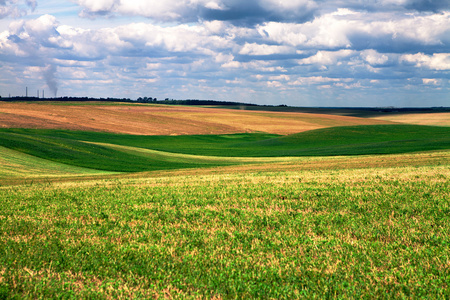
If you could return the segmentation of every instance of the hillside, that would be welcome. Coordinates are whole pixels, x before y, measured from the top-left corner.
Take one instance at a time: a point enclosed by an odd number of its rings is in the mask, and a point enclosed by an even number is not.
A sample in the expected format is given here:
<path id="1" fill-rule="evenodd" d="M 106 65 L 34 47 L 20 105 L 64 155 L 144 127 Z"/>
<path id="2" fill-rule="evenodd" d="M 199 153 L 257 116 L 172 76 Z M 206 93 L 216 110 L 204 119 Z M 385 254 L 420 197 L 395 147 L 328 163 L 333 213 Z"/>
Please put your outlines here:
<path id="1" fill-rule="evenodd" d="M 54 162 L 84 168 L 117 172 L 135 172 L 235 165 L 264 162 L 264 158 L 272 158 L 316 156 L 391 154 L 450 149 L 450 128 L 414 125 L 371 125 L 369 126 L 347 126 L 319 129 L 286 136 L 261 133 L 246 133 L 226 135 L 200 135 L 158 136 L 132 135 L 77 131 L 18 129 L 0 129 L 0 146 Z"/>
<path id="2" fill-rule="evenodd" d="M 261 132 L 286 135 L 315 129 L 339 126 L 393 124 L 391 121 L 326 114 L 291 112 L 249 111 L 230 109 L 183 106 L 173 106 L 154 104 L 107 103 L 93 102 L 73 102 L 69 103 L 53 102 L 28 103 L 24 102 L 0 102 L 0 128 L 61 129 L 121 133 L 139 135 L 181 135 L 204 134 L 223 134 Z"/>
<path id="3" fill-rule="evenodd" d="M 450 149 L 450 127 L 408 125 L 375 119 L 381 116 L 363 117 L 339 115 L 337 110 L 328 110 L 326 115 L 312 112 L 326 112 L 321 109 L 302 112 L 283 107 L 284 111 L 242 110 L 229 108 L 106 102 L 0 102 L 0 148 L 1 177 L 20 177 L 98 175 L 114 172 L 134 172 L 221 167 L 260 163 L 287 162 L 294 157 L 317 156 L 338 156 L 409 153 L 414 152 Z M 404 123 L 408 120 L 407 114 L 402 114 Z"/>

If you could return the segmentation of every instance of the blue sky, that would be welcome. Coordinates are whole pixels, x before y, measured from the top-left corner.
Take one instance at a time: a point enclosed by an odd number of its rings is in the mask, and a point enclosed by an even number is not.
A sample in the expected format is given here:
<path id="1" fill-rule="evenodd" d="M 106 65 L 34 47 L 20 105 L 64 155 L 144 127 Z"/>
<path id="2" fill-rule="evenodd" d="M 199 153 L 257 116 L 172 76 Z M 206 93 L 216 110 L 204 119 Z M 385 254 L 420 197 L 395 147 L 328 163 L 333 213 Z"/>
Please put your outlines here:
<path id="1" fill-rule="evenodd" d="M 450 0 L 375 0 L 371 1 L 351 0 L 157 0 L 74 0 L 70 1 L 38 0 L 0 0 L 0 96 L 24 95 L 26 86 L 32 96 L 45 89 L 45 95 L 131 98 L 148 97 L 183 99 L 210 99 L 274 105 L 283 104 L 295 106 L 394 106 L 399 107 L 450 106 Z"/>

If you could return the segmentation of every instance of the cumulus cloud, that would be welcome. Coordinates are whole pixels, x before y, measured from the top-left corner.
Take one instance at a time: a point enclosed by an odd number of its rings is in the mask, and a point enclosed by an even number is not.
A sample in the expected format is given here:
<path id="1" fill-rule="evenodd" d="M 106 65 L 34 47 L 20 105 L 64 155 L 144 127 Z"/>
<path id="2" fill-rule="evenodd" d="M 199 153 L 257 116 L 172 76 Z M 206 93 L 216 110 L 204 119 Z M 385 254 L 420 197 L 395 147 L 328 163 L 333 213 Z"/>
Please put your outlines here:
<path id="1" fill-rule="evenodd" d="M 376 65 L 382 65 L 386 64 L 389 60 L 389 59 L 388 55 L 380 53 L 372 49 L 366 49 L 368 50 L 361 51 L 361 52 L 360 56 L 368 63 L 373 66 Z"/>
<path id="2" fill-rule="evenodd" d="M 54 41 L 53 39 L 58 37 L 58 33 L 56 30 L 57 22 L 55 17 L 49 15 L 45 15 L 38 18 L 27 21 L 15 21 L 11 23 L 8 30 L 0 34 L 0 50 L 3 55 L 9 56 L 11 61 L 15 61 L 23 57 L 35 57 L 37 62 L 40 55 L 40 50 L 43 47 L 50 47 L 54 45 Z"/>
<path id="3" fill-rule="evenodd" d="M 337 51 L 319 51 L 314 55 L 299 61 L 299 64 L 303 65 L 312 64 L 316 64 L 324 66 L 328 65 L 339 64 L 340 64 L 342 59 L 346 59 L 350 56 L 355 54 L 355 51 L 351 50 L 341 50 Z"/>
<path id="4" fill-rule="evenodd" d="M 16 81 L 40 81 L 55 94 L 66 90 L 68 94 L 104 92 L 111 96 L 143 96 L 140 91 L 148 96 L 190 98 L 213 98 L 224 100 L 262 101 L 267 97 L 277 100 L 281 95 L 290 99 L 320 99 L 347 99 L 349 91 L 358 92 L 371 90 L 374 98 L 385 90 L 409 91 L 425 86 L 428 92 L 434 89 L 450 89 L 450 83 L 444 79 L 450 70 L 450 13 L 445 6 L 430 0 L 428 9 L 425 1 L 401 0 L 379 0 L 367 5 L 367 1 L 280 0 L 169 0 L 165 1 L 75 0 L 82 10 L 81 15 L 96 19 L 77 26 L 48 14 L 33 18 L 28 17 L 11 21 L 9 27 L 0 32 L 0 61 L 5 82 L 11 85 L 11 78 L 16 77 Z M 10 4 L 19 5 L 32 9 L 35 1 L 0 1 L 0 7 Z M 90 29 L 88 24 L 97 24 Z"/>
<path id="5" fill-rule="evenodd" d="M 298 77 L 296 80 L 289 83 L 291 85 L 304 85 L 319 84 L 336 82 L 340 82 L 342 80 L 338 78 L 333 78 L 318 76 L 312 76 L 310 77 Z"/>
<path id="6" fill-rule="evenodd" d="M 10 16 L 17 18 L 26 15 L 30 9 L 31 10 L 34 11 L 37 5 L 37 0 L 27 0 L 23 1 L 15 0 L 1 0 L 0 3 L 0 19 Z"/>
<path id="7" fill-rule="evenodd" d="M 295 49 L 291 47 L 286 46 L 270 45 L 264 44 L 250 43 L 246 43 L 239 52 L 239 54 L 246 55 L 261 56 L 277 54 L 284 54 L 295 53 Z"/>
<path id="8" fill-rule="evenodd" d="M 406 62 L 414 64 L 420 68 L 424 67 L 433 70 L 443 71 L 446 70 L 450 70 L 450 53 L 436 53 L 432 55 L 427 55 L 423 53 L 419 53 L 415 54 L 410 54 L 402 55 L 400 59 L 402 62 Z"/>
<path id="9" fill-rule="evenodd" d="M 87 17 L 110 15 L 142 16 L 160 21 L 171 21 L 182 22 L 204 20 L 226 20 L 241 24 L 254 24 L 271 21 L 280 22 L 291 22 L 302 23 L 313 20 L 317 16 L 339 10 L 343 11 L 378 12 L 394 11 L 405 12 L 442 12 L 450 9 L 450 2 L 440 0 L 384 0 L 370 1 L 350 0 L 346 1 L 338 0 L 248 0 L 244 1 L 238 0 L 176 0 L 154 1 L 139 0 L 131 1 L 109 0 L 74 0 L 82 8 L 81 15 Z"/>
<path id="10" fill-rule="evenodd" d="M 442 80 L 437 79 L 433 78 L 432 79 L 428 78 L 423 78 L 422 80 L 423 84 L 428 85 L 440 85 Z"/>
<path id="11" fill-rule="evenodd" d="M 131 1 L 109 0 L 78 0 L 77 2 L 83 9 L 81 12 L 81 16 L 88 17 L 92 17 L 111 14 L 138 15 L 163 20 L 163 21 L 181 18 L 183 13 L 186 13 L 189 8 L 187 1 L 178 1 L 174 0 L 160 1 L 149 1 L 141 0 Z"/>
<path id="12" fill-rule="evenodd" d="M 346 8 L 354 10 L 374 12 L 375 11 L 404 11 L 408 12 L 412 11 L 427 12 L 439 12 L 447 10 L 450 8 L 450 4 L 448 1 L 434 0 L 381 0 L 371 1 L 349 0 L 344 1 L 340 0 L 316 0 L 319 5 L 321 4 L 324 9 L 327 10 L 338 8 Z"/>
<path id="13" fill-rule="evenodd" d="M 154 1 L 137 0 L 133 1 L 107 0 L 76 0 L 76 3 L 82 7 L 81 15 L 91 17 L 115 14 L 133 16 L 142 16 L 161 21 L 175 21 L 180 22 L 204 20 L 226 20 L 235 22 L 252 23 L 263 21 L 267 19 L 274 20 L 285 20 L 289 19 L 304 20 L 310 20 L 319 6 L 312 0 L 290 0 L 286 1 L 270 0 L 249 0 L 245 1 L 235 0 L 176 0 Z"/>
<path id="14" fill-rule="evenodd" d="M 257 26 L 258 33 L 264 40 L 275 43 L 293 46 L 302 49 L 333 49 L 352 48 L 358 50 L 372 49 L 384 52 L 403 52 L 414 47 L 423 49 L 440 47 L 445 49 L 450 43 L 450 12 L 433 15 L 389 15 L 378 13 L 357 12 L 346 10 L 338 10 L 338 11 L 320 16 L 310 22 L 300 24 L 293 23 L 268 22 Z"/>

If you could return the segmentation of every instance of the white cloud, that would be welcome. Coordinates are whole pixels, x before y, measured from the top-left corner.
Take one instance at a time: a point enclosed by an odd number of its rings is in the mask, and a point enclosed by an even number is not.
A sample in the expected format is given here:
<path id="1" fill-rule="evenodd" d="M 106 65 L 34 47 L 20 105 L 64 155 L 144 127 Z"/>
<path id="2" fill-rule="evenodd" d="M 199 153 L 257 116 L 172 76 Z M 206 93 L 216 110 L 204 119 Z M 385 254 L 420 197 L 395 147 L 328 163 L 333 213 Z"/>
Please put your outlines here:
<path id="1" fill-rule="evenodd" d="M 147 69 L 152 70 L 156 70 L 161 68 L 162 66 L 162 64 L 160 63 L 147 63 L 146 66 Z"/>
<path id="2" fill-rule="evenodd" d="M 367 62 L 371 65 L 381 65 L 385 64 L 389 61 L 389 57 L 387 55 L 379 53 L 376 51 L 372 49 L 368 49 L 361 52 L 360 56 Z"/>
<path id="3" fill-rule="evenodd" d="M 120 4 L 120 0 L 78 0 L 77 3 L 82 6 L 89 10 L 91 12 L 95 12 L 93 13 L 100 12 L 105 12 L 114 10 L 115 7 Z M 124 3 L 129 2 L 136 2 L 134 1 L 127 1 Z"/>
<path id="4" fill-rule="evenodd" d="M 360 82 L 356 82 L 356 83 L 349 84 L 341 83 L 335 83 L 334 86 L 346 89 L 352 89 L 359 88 L 363 88 L 363 87 Z"/>
<path id="5" fill-rule="evenodd" d="M 316 64 L 325 66 L 329 65 L 340 64 L 340 60 L 342 59 L 346 59 L 350 56 L 354 55 L 357 52 L 353 50 L 341 50 L 337 51 L 319 51 L 314 55 L 304 59 L 299 60 L 298 63 L 301 65 Z"/>
<path id="6" fill-rule="evenodd" d="M 303 9 L 310 9 L 317 8 L 318 4 L 313 1 L 309 0 L 282 0 L 284 1 L 276 0 L 262 0 L 261 5 L 266 8 L 272 10 L 279 10 L 284 12 L 287 11 Z"/>
<path id="7" fill-rule="evenodd" d="M 201 24 L 211 33 L 209 34 L 213 34 L 217 35 L 222 34 L 226 32 L 229 34 L 230 33 L 228 29 L 229 25 L 226 22 L 222 21 L 215 20 L 213 21 L 206 21 Z"/>
<path id="8" fill-rule="evenodd" d="M 34 11 L 37 5 L 37 1 L 35 0 L 27 0 L 23 1 L 19 0 L 4 0 L 0 1 L 0 19 L 10 16 L 16 18 L 18 18 L 24 16 L 28 14 L 29 10 Z"/>
<path id="9" fill-rule="evenodd" d="M 365 25 L 364 14 L 355 12 L 347 9 L 340 9 L 335 12 L 329 13 L 316 18 L 312 21 L 301 24 L 295 23 L 291 23 L 269 22 L 259 26 L 257 28 L 260 35 L 270 41 L 302 48 L 317 48 L 322 49 L 349 48 L 352 46 L 351 39 L 351 34 Z M 365 32 L 370 36 L 374 32 Z"/>
<path id="10" fill-rule="evenodd" d="M 314 0 L 287 0 L 283 1 L 275 0 L 249 0 L 245 1 L 227 0 L 171 0 L 157 1 L 135 0 L 131 1 L 111 0 L 74 0 L 77 4 L 83 8 L 81 15 L 86 17 L 99 16 L 107 14 L 113 14 L 132 16 L 141 16 L 161 21 L 174 21 L 181 22 L 185 21 L 212 20 L 216 19 L 215 16 L 221 16 L 220 18 L 232 20 L 239 18 L 246 18 L 246 14 L 263 19 L 267 17 L 272 16 L 277 19 L 290 18 L 310 18 L 312 14 L 319 7 Z"/>
<path id="11" fill-rule="evenodd" d="M 11 56 L 16 56 L 17 58 L 21 57 L 26 56 L 26 52 L 23 51 L 17 44 L 13 42 L 9 39 L 10 35 L 9 32 L 5 31 L 5 32 L 0 33 L 0 53 L 4 55 Z"/>
<path id="12" fill-rule="evenodd" d="M 367 13 L 357 12 L 346 9 L 340 9 L 334 12 L 317 17 L 313 21 L 300 24 L 294 23 L 268 22 L 258 26 L 257 29 L 261 37 L 269 42 L 275 42 L 279 44 L 294 46 L 301 49 L 313 48 L 328 49 L 347 48 L 369 46 L 375 50 L 379 49 L 411 47 L 411 43 L 425 46 L 442 45 L 450 43 L 450 12 L 444 12 L 440 14 L 413 15 L 395 15 L 383 13 Z"/>
<path id="13" fill-rule="evenodd" d="M 42 78 L 42 74 L 45 68 L 41 67 L 34 66 L 24 67 L 23 75 L 30 78 L 31 76 L 31 78 L 35 77 Z"/>
<path id="14" fill-rule="evenodd" d="M 131 16 L 142 16 L 158 20 L 167 21 L 188 19 L 189 20 L 194 20 L 198 19 L 197 12 L 203 8 L 213 10 L 223 10 L 227 7 L 219 0 L 170 0 L 158 1 L 136 0 L 131 1 L 109 0 L 74 0 L 77 4 L 83 7 L 82 16 L 88 16 L 107 14 L 115 14 Z"/>
<path id="15" fill-rule="evenodd" d="M 284 86 L 285 85 L 278 81 L 269 81 L 266 83 L 269 88 L 280 88 Z"/>
<path id="16" fill-rule="evenodd" d="M 206 2 L 205 5 L 206 8 L 214 10 L 224 10 L 225 8 L 223 4 L 216 1 L 208 1 L 210 2 Z"/>
<path id="17" fill-rule="evenodd" d="M 186 1 L 167 0 L 163 1 L 154 1 L 136 0 L 131 1 L 121 1 L 118 5 L 116 11 L 122 14 L 131 15 L 142 15 L 146 17 L 158 18 L 165 19 L 175 19 L 181 17 L 180 10 L 186 5 Z"/>
<path id="18" fill-rule="evenodd" d="M 215 62 L 223 64 L 223 63 L 227 63 L 233 61 L 235 57 L 233 55 L 224 53 L 218 53 L 215 57 Z"/>
<path id="19" fill-rule="evenodd" d="M 378 21 L 373 18 L 371 22 L 366 21 L 358 25 L 355 30 L 373 37 L 382 37 L 391 38 L 393 43 L 399 43 L 409 41 L 425 45 L 439 45 L 446 41 L 450 41 L 450 12 L 445 12 L 441 14 L 421 15 L 409 14 L 411 15 L 398 16 L 394 19 L 390 20 L 389 19 Z M 381 13 L 379 17 L 383 17 Z"/>
<path id="20" fill-rule="evenodd" d="M 333 12 L 332 15 L 337 16 L 343 16 L 354 15 L 358 14 L 357 12 L 350 10 L 352 9 L 344 8 L 338 8 L 337 11 Z"/>
<path id="21" fill-rule="evenodd" d="M 432 78 L 433 79 L 427 78 L 423 78 L 422 80 L 423 84 L 428 85 L 439 85 L 441 84 L 441 80 Z"/>
<path id="22" fill-rule="evenodd" d="M 40 17 L 39 18 L 30 20 L 25 23 L 24 24 L 24 30 L 28 32 L 33 35 L 40 35 L 38 36 L 46 35 L 50 35 L 54 34 L 55 27 L 59 24 L 58 23 L 55 17 L 51 15 L 44 15 Z"/>
<path id="23" fill-rule="evenodd" d="M 224 68 L 233 69 L 237 69 L 242 67 L 242 64 L 240 62 L 236 61 L 230 61 L 221 65 Z"/>
<path id="24" fill-rule="evenodd" d="M 312 76 L 310 77 L 298 77 L 295 81 L 289 82 L 289 85 L 299 85 L 297 86 L 306 85 L 313 85 L 327 83 L 335 82 L 339 82 L 342 80 L 338 78 L 333 78 L 318 76 Z"/>
<path id="25" fill-rule="evenodd" d="M 400 59 L 401 62 L 407 62 L 415 64 L 418 67 L 425 67 L 434 70 L 439 70 L 441 71 L 446 70 L 450 70 L 450 53 L 436 53 L 432 55 L 428 55 L 421 53 L 411 54 L 402 55 Z"/>
<path id="26" fill-rule="evenodd" d="M 276 76 L 271 76 L 270 75 L 269 80 L 282 81 L 289 81 L 291 80 L 290 76 L 286 75 L 278 75 Z"/>
<path id="27" fill-rule="evenodd" d="M 230 0 L 171 0 L 157 1 L 135 0 L 131 1 L 115 0 L 72 0 L 83 8 L 82 15 L 89 16 L 96 15 L 115 14 L 133 16 L 142 16 L 162 21 L 177 21 L 182 22 L 187 20 L 196 21 L 200 19 L 215 20 L 231 20 L 251 18 L 256 18 L 265 21 L 273 21 L 277 20 L 302 22 L 313 20 L 316 15 L 333 12 L 337 16 L 347 16 L 356 11 L 382 12 L 391 11 L 410 12 L 435 11 L 447 12 L 450 8 L 448 1 L 438 0 L 382 0 L 372 1 L 350 0 L 346 1 L 338 0 L 321 1 L 317 0 L 248 0 L 244 1 Z"/>
<path id="28" fill-rule="evenodd" d="M 298 46 L 306 43 L 308 39 L 306 35 L 302 30 L 303 26 L 298 24 L 288 23 L 271 22 L 258 26 L 257 29 L 261 36 L 269 41 L 273 41 L 282 44 L 293 46 Z"/>
<path id="29" fill-rule="evenodd" d="M 287 46 L 283 46 L 271 45 L 252 43 L 245 43 L 245 44 L 239 52 L 239 54 L 246 55 L 264 55 L 283 54 L 294 53 L 295 49 L 292 48 Z"/>
<path id="30" fill-rule="evenodd" d="M 41 52 L 44 47 L 51 47 L 55 46 L 58 47 L 56 39 L 58 38 L 58 33 L 55 28 L 59 25 L 55 17 L 48 15 L 43 15 L 41 17 L 27 21 L 15 21 L 11 23 L 8 30 L 0 34 L 0 53 L 21 57 L 32 56 L 38 56 L 42 54 Z"/>
<path id="31" fill-rule="evenodd" d="M 250 0 L 246 1 L 228 0 L 171 0 L 163 1 L 77 0 L 86 13 L 99 18 L 81 21 L 76 15 L 68 22 L 63 15 L 42 15 L 15 20 L 2 20 L 7 25 L 0 34 L 0 63 L 2 67 L 0 89 L 26 81 L 43 82 L 45 71 L 51 83 L 61 91 L 67 89 L 67 94 L 94 93 L 101 96 L 125 96 L 121 93 L 143 93 L 137 96 L 208 98 L 222 97 L 225 101 L 240 96 L 239 100 L 270 98 L 277 102 L 281 95 L 286 99 L 321 99 L 316 93 L 320 90 L 320 96 L 330 95 L 345 99 L 344 95 L 332 95 L 350 90 L 356 94 L 368 90 L 384 99 L 382 92 L 396 88 L 421 94 L 420 86 L 429 93 L 439 88 L 448 89 L 449 82 L 443 80 L 450 69 L 450 13 L 445 11 L 439 13 L 412 11 L 405 13 L 401 8 L 412 4 L 407 0 L 403 3 L 392 1 L 378 2 L 384 9 L 362 10 L 359 0 L 350 0 L 346 6 L 338 8 L 337 1 L 323 2 L 318 7 L 313 0 Z M 72 20 L 78 20 L 84 23 L 79 26 Z M 77 83 L 77 88 L 71 87 L 69 83 Z M 394 10 L 387 9 L 396 6 Z"/>

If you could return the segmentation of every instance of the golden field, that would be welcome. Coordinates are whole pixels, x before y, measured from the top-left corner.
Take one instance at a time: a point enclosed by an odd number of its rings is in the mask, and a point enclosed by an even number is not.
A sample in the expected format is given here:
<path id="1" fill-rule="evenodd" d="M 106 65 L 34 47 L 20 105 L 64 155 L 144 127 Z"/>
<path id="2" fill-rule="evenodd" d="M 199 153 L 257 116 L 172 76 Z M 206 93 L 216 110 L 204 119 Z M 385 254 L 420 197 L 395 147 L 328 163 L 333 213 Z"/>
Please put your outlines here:
<path id="1" fill-rule="evenodd" d="M 250 132 L 263 132 L 286 135 L 315 129 L 338 126 L 388 124 L 392 124 L 391 121 L 345 116 L 291 112 L 252 111 L 186 106 L 175 106 L 148 104 L 123 104 L 105 105 L 101 103 L 65 104 L 47 102 L 41 103 L 10 103 L 0 102 L 0 128 L 33 128 L 96 131 L 142 135 L 180 135 L 203 134 L 224 134 Z"/>

